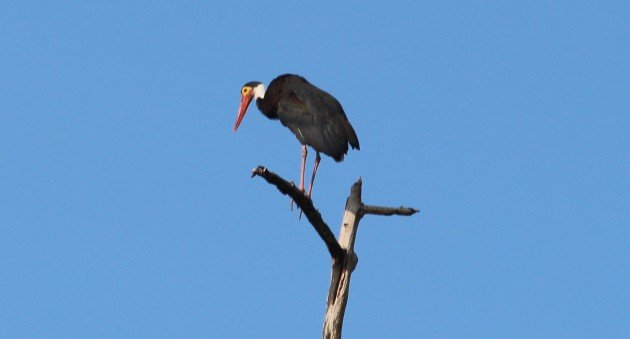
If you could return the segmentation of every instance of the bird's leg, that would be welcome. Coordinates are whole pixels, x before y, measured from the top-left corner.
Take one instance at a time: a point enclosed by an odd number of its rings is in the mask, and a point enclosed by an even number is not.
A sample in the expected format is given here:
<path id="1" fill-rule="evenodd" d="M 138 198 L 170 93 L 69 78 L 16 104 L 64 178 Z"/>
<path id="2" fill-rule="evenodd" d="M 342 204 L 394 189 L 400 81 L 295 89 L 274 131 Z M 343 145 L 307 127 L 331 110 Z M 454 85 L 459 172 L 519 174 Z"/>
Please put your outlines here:
<path id="1" fill-rule="evenodd" d="M 312 191 L 315 178 L 316 174 L 321 158 L 319 152 L 316 152 L 315 164 L 314 165 L 313 170 L 310 187 L 309 186 L 308 196 L 310 199 Z"/>
<path id="2" fill-rule="evenodd" d="M 302 150 L 301 167 L 299 185 L 298 189 L 302 192 L 304 192 L 304 175 L 305 171 L 306 159 L 308 152 L 307 147 L 306 145 L 302 145 Z M 293 199 L 291 199 L 291 210 L 293 210 L 293 203 L 294 203 Z"/>
<path id="3" fill-rule="evenodd" d="M 299 190 L 303 192 L 304 192 L 304 179 L 306 160 L 308 151 L 306 145 L 302 145 L 302 150 L 301 169 L 300 175 Z"/>
<path id="4" fill-rule="evenodd" d="M 313 171 L 311 179 L 311 181 L 307 196 L 311 199 L 311 195 L 313 187 L 314 181 L 316 174 L 321 158 L 319 152 L 316 152 L 315 165 L 314 163 Z M 302 212 L 303 211 L 300 211 L 299 218 L 301 218 Z"/>

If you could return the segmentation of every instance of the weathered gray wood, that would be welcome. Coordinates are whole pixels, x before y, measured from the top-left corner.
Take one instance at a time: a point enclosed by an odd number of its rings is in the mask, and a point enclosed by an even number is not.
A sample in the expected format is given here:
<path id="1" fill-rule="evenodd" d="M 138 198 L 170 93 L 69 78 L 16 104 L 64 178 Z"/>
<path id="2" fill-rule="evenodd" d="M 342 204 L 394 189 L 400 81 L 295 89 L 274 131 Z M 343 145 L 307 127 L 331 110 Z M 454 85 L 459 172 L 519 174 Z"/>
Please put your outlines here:
<path id="1" fill-rule="evenodd" d="M 329 289 L 326 312 L 323 329 L 323 338 L 328 339 L 340 338 L 343 324 L 343 320 L 349 294 L 349 288 L 351 275 L 358 262 L 358 258 L 354 252 L 354 245 L 359 224 L 361 218 L 360 214 L 361 202 L 361 189 L 362 183 L 360 178 L 352 187 L 350 195 L 347 200 L 339 236 L 339 243 L 341 247 L 346 253 L 344 260 L 338 263 L 334 262 L 332 271 L 331 284 Z"/>

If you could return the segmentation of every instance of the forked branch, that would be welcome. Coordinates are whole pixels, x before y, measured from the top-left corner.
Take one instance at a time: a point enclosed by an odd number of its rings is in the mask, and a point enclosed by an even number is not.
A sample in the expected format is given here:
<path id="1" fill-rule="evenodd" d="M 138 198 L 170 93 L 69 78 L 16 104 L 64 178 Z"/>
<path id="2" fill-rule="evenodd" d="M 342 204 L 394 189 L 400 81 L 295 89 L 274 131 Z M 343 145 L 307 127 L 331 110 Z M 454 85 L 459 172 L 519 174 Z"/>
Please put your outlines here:
<path id="1" fill-rule="evenodd" d="M 395 215 L 410 216 L 418 212 L 416 208 L 402 207 L 386 207 L 366 205 L 362 202 L 361 195 L 362 183 L 361 179 L 352 185 L 350 195 L 347 199 L 338 242 L 330 229 L 314 206 L 312 200 L 291 183 L 285 180 L 261 165 L 252 171 L 252 177 L 259 176 L 271 184 L 276 186 L 280 192 L 291 197 L 304 213 L 311 224 L 325 243 L 333 259 L 331 281 L 327 301 L 327 306 L 323 329 L 323 339 L 336 339 L 341 338 L 342 325 L 347 303 L 351 275 L 357 264 L 358 258 L 353 250 L 359 223 L 362 217 L 367 214 L 388 216 Z"/>

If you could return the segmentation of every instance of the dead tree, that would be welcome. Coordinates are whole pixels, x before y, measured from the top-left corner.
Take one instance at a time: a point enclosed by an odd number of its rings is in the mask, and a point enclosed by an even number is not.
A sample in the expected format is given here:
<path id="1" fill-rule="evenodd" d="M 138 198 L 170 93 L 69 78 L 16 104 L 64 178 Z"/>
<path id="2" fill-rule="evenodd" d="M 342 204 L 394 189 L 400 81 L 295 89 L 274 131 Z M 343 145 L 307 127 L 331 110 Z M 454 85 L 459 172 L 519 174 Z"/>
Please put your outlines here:
<path id="1" fill-rule="evenodd" d="M 323 328 L 323 339 L 334 339 L 341 338 L 343 319 L 347 302 L 351 275 L 358 262 L 358 258 L 354 252 L 354 245 L 359 223 L 362 217 L 368 214 L 388 216 L 395 215 L 411 216 L 416 213 L 417 209 L 400 206 L 396 208 L 365 205 L 361 199 L 362 180 L 360 179 L 352 185 L 350 194 L 346 202 L 345 210 L 338 241 L 330 229 L 314 206 L 312 200 L 297 188 L 293 183 L 289 182 L 260 165 L 252 171 L 252 177 L 257 176 L 264 178 L 267 182 L 275 186 L 283 195 L 289 195 L 298 206 L 324 242 L 332 258 L 332 268 L 331 281 L 328 294 L 326 313 Z"/>

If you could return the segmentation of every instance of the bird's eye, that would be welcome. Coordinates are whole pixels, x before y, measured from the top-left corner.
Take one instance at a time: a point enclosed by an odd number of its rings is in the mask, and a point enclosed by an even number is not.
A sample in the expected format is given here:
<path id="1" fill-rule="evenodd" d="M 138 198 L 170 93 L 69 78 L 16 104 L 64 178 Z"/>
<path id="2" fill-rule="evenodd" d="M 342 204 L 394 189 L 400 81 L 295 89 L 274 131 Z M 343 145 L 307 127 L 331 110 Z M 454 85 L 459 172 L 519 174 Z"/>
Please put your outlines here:
<path id="1" fill-rule="evenodd" d="M 250 88 L 245 87 L 242 89 L 242 93 L 244 94 L 248 93 L 249 89 Z"/>

